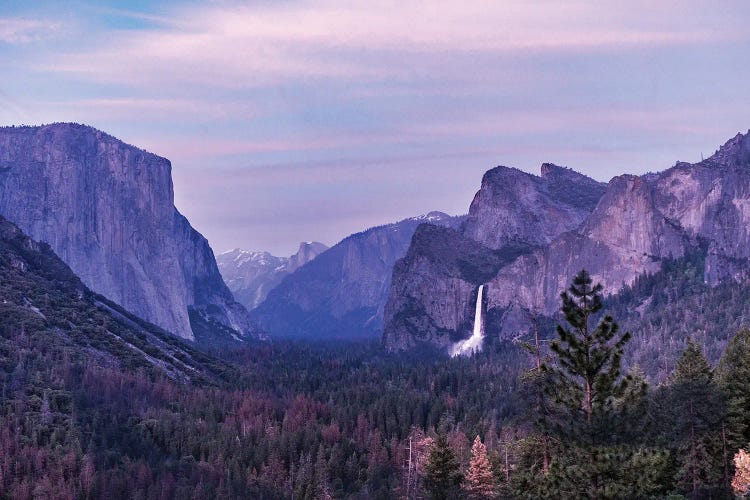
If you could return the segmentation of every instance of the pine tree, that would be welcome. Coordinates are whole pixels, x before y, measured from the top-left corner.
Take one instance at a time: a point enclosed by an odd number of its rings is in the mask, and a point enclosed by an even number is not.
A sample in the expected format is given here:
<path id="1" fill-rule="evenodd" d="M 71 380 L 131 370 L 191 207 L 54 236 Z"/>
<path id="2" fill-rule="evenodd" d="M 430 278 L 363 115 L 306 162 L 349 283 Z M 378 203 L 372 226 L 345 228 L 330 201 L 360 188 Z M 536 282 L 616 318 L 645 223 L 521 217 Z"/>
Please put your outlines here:
<path id="1" fill-rule="evenodd" d="M 478 436 L 476 436 L 471 451 L 471 457 L 465 483 L 465 488 L 469 499 L 476 500 L 482 500 L 495 498 L 495 490 L 494 477 L 490 462 L 488 458 L 486 448 Z"/>
<path id="2" fill-rule="evenodd" d="M 535 450 L 540 457 L 542 465 L 542 469 L 545 473 L 549 470 L 550 456 L 550 441 L 548 425 L 549 407 L 544 393 L 545 387 L 549 383 L 550 372 L 543 370 L 543 360 L 545 360 L 540 343 L 538 318 L 532 312 L 527 312 L 533 324 L 534 342 L 522 342 L 520 346 L 532 356 L 533 367 L 525 371 L 521 376 L 522 387 L 519 393 L 523 402 L 524 410 L 522 420 L 532 422 L 537 433 L 539 439 L 532 441 L 540 445 Z M 505 484 L 509 482 L 506 474 Z"/>
<path id="3" fill-rule="evenodd" d="M 595 285 L 587 271 L 583 270 L 575 276 L 567 292 L 561 294 L 563 313 L 568 325 L 557 327 L 558 339 L 550 344 L 553 360 L 542 365 L 545 386 L 544 397 L 544 414 L 540 415 L 542 424 L 553 442 L 554 453 L 548 472 L 531 469 L 514 482 L 512 490 L 516 497 L 639 498 L 666 492 L 664 477 L 669 466 L 668 453 L 663 450 L 650 450 L 639 446 L 635 437 L 642 424 L 647 388 L 643 376 L 636 371 L 635 377 L 622 375 L 621 366 L 624 347 L 630 339 L 630 333 L 620 334 L 618 324 L 608 315 L 603 315 L 602 285 Z"/>
<path id="4" fill-rule="evenodd" d="M 635 366 L 628 372 L 629 382 L 623 393 L 615 402 L 615 426 L 616 435 L 612 438 L 619 443 L 643 443 L 645 434 L 648 428 L 645 416 L 648 411 L 648 386 L 645 375 L 639 366 Z"/>
<path id="5" fill-rule="evenodd" d="M 750 329 L 742 329 L 730 341 L 723 354 L 717 369 L 717 381 L 723 390 L 726 398 L 726 410 L 724 439 L 728 449 L 732 452 L 744 447 L 750 440 Z"/>
<path id="6" fill-rule="evenodd" d="M 425 474 L 423 480 L 425 489 L 432 500 L 446 500 L 458 497 L 460 490 L 460 486 L 463 481 L 463 476 L 460 471 L 458 462 L 453 451 L 449 446 L 446 435 L 442 432 L 437 435 L 427 461 L 425 468 Z"/>
<path id="7" fill-rule="evenodd" d="M 84 498 L 89 498 L 93 489 L 95 477 L 95 467 L 93 458 L 91 454 L 88 453 L 83 456 L 80 471 L 80 476 L 79 478 Z"/>
<path id="8" fill-rule="evenodd" d="M 670 379 L 670 404 L 672 411 L 672 424 L 674 431 L 672 438 L 677 445 L 676 456 L 678 464 L 677 480 L 681 490 L 692 498 L 700 498 L 720 492 L 722 486 L 720 432 L 720 424 L 723 417 L 723 410 L 718 389 L 714 383 L 712 370 L 706 359 L 700 346 L 689 338 L 686 347 L 678 360 Z"/>
<path id="9" fill-rule="evenodd" d="M 552 429 L 563 439 L 585 445 L 602 445 L 610 442 L 615 425 L 612 417 L 614 402 L 624 394 L 629 378 L 621 376 L 621 362 L 624 346 L 630 338 L 630 333 L 619 335 L 619 327 L 610 316 L 604 316 L 594 329 L 589 324 L 603 308 L 601 284 L 592 286 L 592 279 L 586 270 L 582 270 L 574 278 L 568 291 L 561 294 L 563 312 L 569 327 L 557 326 L 559 339 L 551 343 L 551 349 L 556 356 L 556 364 L 543 364 L 543 370 L 549 374 L 546 391 L 548 397 L 552 399 L 556 413 L 551 423 Z"/>

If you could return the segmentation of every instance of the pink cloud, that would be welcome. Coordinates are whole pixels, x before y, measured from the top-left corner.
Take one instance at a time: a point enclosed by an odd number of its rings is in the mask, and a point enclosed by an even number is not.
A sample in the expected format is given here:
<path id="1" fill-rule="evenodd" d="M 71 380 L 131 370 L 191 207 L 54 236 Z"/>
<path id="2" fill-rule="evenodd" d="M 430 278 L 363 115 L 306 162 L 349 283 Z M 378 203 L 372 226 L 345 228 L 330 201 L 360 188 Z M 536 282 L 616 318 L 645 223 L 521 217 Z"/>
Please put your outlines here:
<path id="1" fill-rule="evenodd" d="M 35 19 L 13 18 L 0 18 L 0 43 L 7 43 L 12 44 L 33 42 L 48 38 L 59 32 L 61 25 L 56 22 Z"/>
<path id="2" fill-rule="evenodd" d="M 71 73 L 96 81 L 150 86 L 167 81 L 176 84 L 203 84 L 215 87 L 253 87 L 298 78 L 346 78 L 375 79 L 412 74 L 427 54 L 442 54 L 449 58 L 461 58 L 464 52 L 521 53 L 528 52 L 557 52 L 695 44 L 711 41 L 728 41 L 728 33 L 697 27 L 686 27 L 676 22 L 665 22 L 659 26 L 636 22 L 627 14 L 638 9 L 632 6 L 626 11 L 604 2 L 591 4 L 484 0 L 476 2 L 389 2 L 304 2 L 247 6 L 212 5 L 175 10 L 171 24 L 148 30 L 124 31 L 77 52 L 68 53 L 39 65 L 41 69 Z M 352 53 L 383 53 L 377 63 Z"/>

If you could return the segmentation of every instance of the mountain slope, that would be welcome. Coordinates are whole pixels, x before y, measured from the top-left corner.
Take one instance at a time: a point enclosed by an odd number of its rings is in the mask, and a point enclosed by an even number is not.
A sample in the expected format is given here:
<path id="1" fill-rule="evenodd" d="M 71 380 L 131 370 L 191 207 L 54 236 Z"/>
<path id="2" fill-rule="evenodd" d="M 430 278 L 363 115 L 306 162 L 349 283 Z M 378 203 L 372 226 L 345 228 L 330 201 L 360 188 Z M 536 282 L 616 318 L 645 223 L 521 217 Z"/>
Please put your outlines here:
<path id="1" fill-rule="evenodd" d="M 417 231 L 407 254 L 394 268 L 392 286 L 385 310 L 383 340 L 389 349 L 402 349 L 425 343 L 445 348 L 471 332 L 477 288 L 491 279 L 518 256 L 527 254 L 553 240 L 556 236 L 579 226 L 594 208 L 605 189 L 604 185 L 569 169 L 550 164 L 542 164 L 540 177 L 519 170 L 501 166 L 488 171 L 483 177 L 481 187 L 473 199 L 467 219 L 459 231 L 449 231 L 425 228 Z"/>
<path id="2" fill-rule="evenodd" d="M 413 234 L 417 227 L 424 222 L 456 228 L 463 221 L 463 217 L 450 217 L 437 211 L 429 214 L 374 228 L 349 236 L 285 278 L 251 314 L 264 330 L 272 336 L 282 337 L 329 338 L 351 338 L 374 337 L 378 335 L 382 326 L 383 311 L 387 297 L 393 264 L 406 253 Z"/>
<path id="3" fill-rule="evenodd" d="M 195 339 L 194 330 L 209 324 L 221 325 L 238 337 L 255 335 L 255 331 L 244 308 L 236 302 L 223 282 L 208 243 L 175 208 L 170 164 L 168 160 L 128 145 L 92 128 L 75 124 L 55 124 L 39 127 L 0 127 L 0 213 L 33 238 L 49 243 L 52 248 L 89 287 L 143 318 L 183 338 Z"/>
<path id="4" fill-rule="evenodd" d="M 667 264 L 702 252 L 705 256 L 700 267 L 700 282 L 709 287 L 745 281 L 750 275 L 750 135 L 737 134 L 709 158 L 696 164 L 678 162 L 674 167 L 659 173 L 640 176 L 624 175 L 613 178 L 594 208 L 581 224 L 522 254 L 485 281 L 486 334 L 492 337 L 508 338 L 528 329 L 531 316 L 552 317 L 559 308 L 559 295 L 576 272 L 585 267 L 612 295 L 635 282 L 638 277 L 661 272 Z M 467 307 L 474 293 L 474 288 L 465 286 L 447 309 L 462 320 L 448 324 L 440 341 L 429 340 L 432 344 L 445 345 L 467 335 L 464 330 Z M 416 267 L 403 264 L 391 298 L 396 303 L 410 304 L 419 283 L 440 281 L 440 273 L 435 273 L 427 278 L 415 272 Z M 402 317 L 393 315 L 398 320 L 386 322 L 384 339 L 388 348 L 397 349 L 412 346 L 418 338 L 414 329 L 404 329 Z M 493 217 L 492 213 L 474 210 L 485 226 L 514 234 L 518 225 L 515 220 Z M 422 307 L 422 317 L 411 320 L 416 324 L 445 322 L 441 314 Z M 437 299 L 425 288 L 425 297 L 419 299 L 424 304 Z M 489 195 L 484 203 L 491 206 L 502 202 Z M 538 217 L 546 217 L 549 212 L 541 211 Z M 563 192 L 576 193 L 571 187 Z"/>
<path id="5" fill-rule="evenodd" d="M 301 242 L 298 251 L 290 257 L 276 257 L 267 252 L 252 251 L 237 249 L 219 254 L 216 259 L 219 269 L 227 285 L 238 302 L 242 304 L 250 310 L 258 306 L 266 297 L 269 291 L 276 287 L 282 281 L 284 277 L 292 273 L 324 251 L 329 248 L 320 242 Z"/>
<path id="6" fill-rule="evenodd" d="M 574 272 L 584 267 L 612 293 L 633 282 L 641 274 L 659 272 L 666 260 L 683 257 L 705 246 L 706 255 L 703 277 L 705 284 L 714 285 L 728 281 L 744 281 L 750 271 L 750 158 L 747 153 L 750 143 L 750 135 L 738 135 L 720 148 L 713 156 L 697 164 L 680 163 L 660 173 L 641 176 L 619 176 L 610 181 L 606 193 L 590 217 L 578 230 L 562 235 L 548 246 L 518 260 L 503 270 L 490 283 L 488 308 L 502 308 L 514 304 L 546 314 L 556 311 L 558 295 Z"/>
<path id="7" fill-rule="evenodd" d="M 143 370 L 156 376 L 166 376 L 176 380 L 193 382 L 219 380 L 230 374 L 227 367 L 183 342 L 167 332 L 134 316 L 116 304 L 88 289 L 66 264 L 61 261 L 46 244 L 36 242 L 25 235 L 14 225 L 0 216 L 0 333 L 0 363 L 11 362 L 20 349 L 51 351 L 60 358 L 66 357 L 104 367 L 115 367 L 134 371 Z"/>

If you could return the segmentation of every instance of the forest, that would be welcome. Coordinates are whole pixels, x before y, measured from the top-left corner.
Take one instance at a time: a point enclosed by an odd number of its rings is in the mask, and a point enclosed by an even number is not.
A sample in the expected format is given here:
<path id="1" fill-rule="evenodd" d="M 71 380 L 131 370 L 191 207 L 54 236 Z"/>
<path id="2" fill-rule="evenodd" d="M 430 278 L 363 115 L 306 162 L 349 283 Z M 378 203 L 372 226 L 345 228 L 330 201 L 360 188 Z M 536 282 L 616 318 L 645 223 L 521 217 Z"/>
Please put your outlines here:
<path id="1" fill-rule="evenodd" d="M 0 292 L 11 298 L 23 284 L 22 299 L 41 305 L 38 311 L 9 302 L 0 304 L 0 498 L 118 499 L 219 498 L 288 499 L 349 498 L 733 498 L 747 493 L 750 482 L 750 329 L 728 332 L 704 354 L 704 331 L 685 336 L 689 321 L 674 326 L 663 362 L 639 365 L 650 349 L 641 332 L 629 333 L 617 326 L 617 316 L 629 325 L 628 304 L 640 303 L 647 293 L 678 318 L 682 316 L 669 292 L 674 286 L 690 290 L 683 296 L 711 306 L 716 318 L 745 305 L 732 305 L 733 291 L 685 286 L 695 273 L 691 263 L 675 264 L 671 273 L 644 277 L 618 299 L 608 300 L 584 271 L 573 279 L 570 290 L 561 297 L 561 313 L 556 330 L 545 326 L 521 340 L 487 342 L 483 351 L 470 357 L 448 358 L 443 353 L 426 350 L 390 355 L 376 342 L 264 342 L 216 346 L 203 353 L 187 344 L 170 357 L 154 349 L 147 359 L 190 359 L 183 372 L 158 370 L 138 356 L 124 354 L 123 343 L 147 351 L 136 333 L 116 323 L 89 300 L 62 268 L 50 270 L 53 281 L 16 275 L 13 266 L 4 266 Z M 664 316 L 647 324 L 655 332 L 669 331 Z"/>

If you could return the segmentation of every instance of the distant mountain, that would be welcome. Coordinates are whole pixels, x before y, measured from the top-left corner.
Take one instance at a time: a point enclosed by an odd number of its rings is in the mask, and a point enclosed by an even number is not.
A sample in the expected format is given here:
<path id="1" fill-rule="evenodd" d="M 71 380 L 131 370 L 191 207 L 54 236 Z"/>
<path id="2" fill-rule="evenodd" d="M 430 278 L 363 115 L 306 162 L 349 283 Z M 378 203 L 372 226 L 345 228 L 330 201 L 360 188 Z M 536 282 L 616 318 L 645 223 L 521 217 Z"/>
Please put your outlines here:
<path id="1" fill-rule="evenodd" d="M 266 297 L 269 291 L 281 283 L 284 277 L 292 273 L 324 251 L 329 248 L 320 242 L 301 242 L 297 253 L 289 257 L 276 257 L 265 251 L 252 251 L 236 249 L 217 255 L 217 261 L 218 267 L 227 285 L 234 295 L 235 299 L 250 310 L 258 306 Z"/>
<path id="2" fill-rule="evenodd" d="M 457 232 L 425 225 L 418 229 L 404 258 L 396 263 L 389 298 L 385 309 L 384 342 L 390 349 L 403 349 L 425 342 L 442 348 L 451 345 L 471 331 L 477 288 L 490 280 L 517 257 L 529 253 L 553 240 L 557 236 L 580 225 L 592 211 L 605 190 L 605 185 L 571 170 L 551 164 L 542 164 L 540 177 L 512 168 L 501 166 L 488 171 L 483 177 L 481 187 L 475 196 L 465 222 Z"/>
<path id="3" fill-rule="evenodd" d="M 106 134 L 86 126 L 63 123 L 36 127 L 0 127 L 0 213 L 36 240 L 45 241 L 67 263 L 86 285 L 141 317 L 183 338 L 196 339 L 198 330 L 202 339 L 210 339 L 215 329 L 222 336 L 244 338 L 257 336 L 257 330 L 249 320 L 246 309 L 235 301 L 222 279 L 209 244 L 175 208 L 170 164 L 168 160 L 126 144 Z"/>
<path id="4" fill-rule="evenodd" d="M 59 259 L 46 244 L 32 240 L 4 218 L 0 217 L 0 330 L 0 360 L 6 368 L 18 352 L 19 359 L 51 355 L 69 362 L 85 363 L 91 366 L 114 367 L 131 371 L 142 370 L 157 376 L 166 376 L 178 381 L 207 382 L 222 380 L 231 370 L 226 366 L 156 326 L 145 322 L 106 298 L 89 290 L 64 262 Z"/>
<path id="5" fill-rule="evenodd" d="M 250 314 L 271 337 L 326 338 L 363 338 L 379 336 L 382 326 L 383 311 L 390 287 L 391 275 L 394 263 L 405 254 L 415 230 L 422 223 L 429 223 L 446 227 L 458 227 L 465 217 L 454 217 L 438 212 L 432 212 L 428 214 L 377 227 L 349 236 L 284 278 L 280 284 L 268 293 L 267 298 Z"/>
<path id="6" fill-rule="evenodd" d="M 415 238 L 406 258 L 396 265 L 384 330 L 384 343 L 391 349 L 401 349 L 425 343 L 445 347 L 469 335 L 477 286 L 485 283 L 486 336 L 493 338 L 509 338 L 528 331 L 530 316 L 553 318 L 559 309 L 559 297 L 577 271 L 585 267 L 623 309 L 629 303 L 652 322 L 661 322 L 666 299 L 673 317 L 685 316 L 679 297 L 690 296 L 693 306 L 699 297 L 717 304 L 719 294 L 710 289 L 746 283 L 750 276 L 750 135 L 737 134 L 708 159 L 692 164 L 681 162 L 662 172 L 639 176 L 622 175 L 610 180 L 605 189 L 570 171 L 558 171 L 567 181 L 546 192 L 573 210 L 560 212 L 554 205 L 537 202 L 527 205 L 536 211 L 516 213 L 496 210 L 496 206 L 508 206 L 508 198 L 536 200 L 538 189 L 529 194 L 528 183 L 519 185 L 510 178 L 524 177 L 519 174 L 503 175 L 507 182 L 487 182 L 502 172 L 494 170 L 486 174 L 461 236 L 485 246 L 484 252 L 455 244 L 455 235 L 434 234 L 429 238 Z M 445 261 L 466 261 L 463 270 L 484 262 L 492 251 L 502 250 L 525 240 L 529 243 L 525 250 L 480 274 L 446 271 Z M 687 282 L 684 289 L 670 285 L 673 292 L 658 303 L 650 298 L 664 295 L 658 285 L 644 291 L 643 280 L 672 269 L 661 279 L 664 283 Z M 628 326 L 660 331 L 659 335 L 669 337 L 669 332 L 650 324 L 642 327 L 631 314 L 627 320 Z M 681 323 L 671 330 L 687 336 Z M 560 213 L 567 213 L 565 224 L 558 224 Z M 637 300 L 630 289 L 634 285 L 640 294 Z M 698 275 L 688 280 L 679 274 Z M 531 226 L 535 229 L 524 234 L 523 229 Z M 435 247 L 444 249 L 443 254 L 436 254 Z M 694 333 L 701 336 L 706 329 Z"/>

